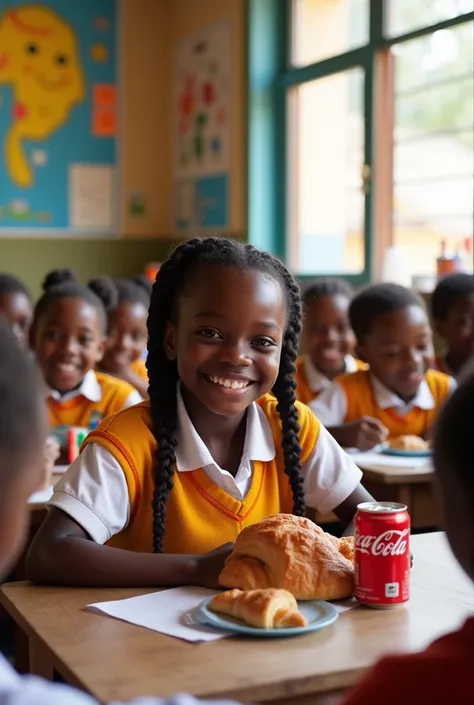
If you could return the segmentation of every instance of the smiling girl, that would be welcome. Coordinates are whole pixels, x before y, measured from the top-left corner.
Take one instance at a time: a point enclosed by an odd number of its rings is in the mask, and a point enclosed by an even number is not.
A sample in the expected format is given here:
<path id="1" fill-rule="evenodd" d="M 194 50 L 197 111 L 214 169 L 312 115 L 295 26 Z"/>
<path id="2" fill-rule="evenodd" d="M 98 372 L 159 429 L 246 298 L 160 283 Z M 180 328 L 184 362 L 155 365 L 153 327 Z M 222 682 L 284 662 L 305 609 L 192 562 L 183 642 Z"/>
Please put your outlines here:
<path id="1" fill-rule="evenodd" d="M 309 408 L 296 402 L 294 372 L 301 321 L 299 287 L 282 263 L 266 252 L 222 238 L 194 239 L 178 247 L 162 266 L 154 284 L 148 320 L 148 348 L 149 400 L 106 419 L 88 438 L 81 454 L 55 489 L 48 516 L 31 548 L 28 561 L 29 576 L 37 581 L 74 585 L 173 585 L 194 584 L 215 587 L 231 545 L 243 528 L 277 512 L 305 515 L 306 505 L 322 512 L 334 511 L 344 524 L 351 522 L 358 504 L 371 498 L 360 484 L 361 472 L 319 423 Z"/>

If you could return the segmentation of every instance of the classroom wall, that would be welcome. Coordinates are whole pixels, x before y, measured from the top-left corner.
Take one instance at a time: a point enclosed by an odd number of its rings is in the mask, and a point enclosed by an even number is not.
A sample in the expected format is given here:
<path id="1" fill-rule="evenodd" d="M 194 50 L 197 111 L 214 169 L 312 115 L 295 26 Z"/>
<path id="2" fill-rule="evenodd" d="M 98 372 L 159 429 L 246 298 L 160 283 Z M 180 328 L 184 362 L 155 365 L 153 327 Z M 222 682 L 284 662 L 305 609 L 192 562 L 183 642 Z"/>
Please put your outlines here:
<path id="1" fill-rule="evenodd" d="M 247 7 L 245 0 L 170 0 L 168 24 L 170 44 L 170 58 L 177 43 L 194 34 L 203 28 L 223 20 L 230 20 L 232 24 L 232 65 L 234 69 L 232 91 L 234 111 L 232 117 L 231 196 L 230 229 L 232 233 L 241 236 L 247 231 L 247 199 L 246 195 L 247 173 L 247 107 L 246 103 L 247 63 L 246 17 Z M 170 218 L 168 229 L 172 229 L 172 222 Z"/>
<path id="2" fill-rule="evenodd" d="M 123 197 L 121 207 L 124 239 L 84 239 L 0 238 L 0 271 L 9 271 L 23 278 L 36 296 L 45 272 L 54 267 L 73 267 L 80 277 L 86 279 L 100 272 L 116 277 L 128 276 L 142 270 L 145 262 L 163 259 L 176 239 L 173 233 L 171 162 L 171 138 L 172 54 L 177 43 L 208 25 L 229 18 L 233 26 L 232 64 L 235 68 L 233 95 L 234 102 L 231 181 L 231 233 L 240 238 L 245 237 L 247 210 L 246 193 L 247 171 L 246 126 L 246 3 L 241 0 L 122 0 L 121 43 L 122 63 L 119 80 L 122 87 L 119 162 Z M 146 214 L 136 217 L 129 213 L 129 197 L 134 191 L 142 194 L 146 203 Z"/>

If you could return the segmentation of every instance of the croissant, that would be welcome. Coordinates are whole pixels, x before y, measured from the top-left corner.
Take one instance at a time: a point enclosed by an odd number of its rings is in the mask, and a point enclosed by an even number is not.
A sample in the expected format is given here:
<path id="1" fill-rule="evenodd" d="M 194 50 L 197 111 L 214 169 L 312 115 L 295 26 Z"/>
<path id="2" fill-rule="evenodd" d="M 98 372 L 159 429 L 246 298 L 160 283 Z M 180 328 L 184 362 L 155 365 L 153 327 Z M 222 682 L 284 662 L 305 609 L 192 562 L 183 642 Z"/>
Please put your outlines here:
<path id="1" fill-rule="evenodd" d="M 420 437 L 413 435 L 402 435 L 392 439 L 389 443 L 389 447 L 393 449 L 399 450 L 414 451 L 424 451 L 430 448 L 429 443 Z"/>
<path id="2" fill-rule="evenodd" d="M 334 600 L 351 596 L 354 588 L 353 538 L 338 539 L 328 534 L 308 519 L 280 513 L 246 528 L 240 533 L 219 577 L 219 582 L 223 587 L 244 590 L 275 588 L 287 590 L 298 599 L 305 600 L 315 599 Z"/>
<path id="3" fill-rule="evenodd" d="M 269 588 L 246 591 L 235 589 L 224 592 L 215 596 L 209 603 L 209 608 L 215 612 L 229 615 L 243 621 L 252 626 L 266 629 L 292 627 L 304 627 L 307 623 L 306 619 L 298 610 L 297 602 L 293 595 L 285 590 Z"/>

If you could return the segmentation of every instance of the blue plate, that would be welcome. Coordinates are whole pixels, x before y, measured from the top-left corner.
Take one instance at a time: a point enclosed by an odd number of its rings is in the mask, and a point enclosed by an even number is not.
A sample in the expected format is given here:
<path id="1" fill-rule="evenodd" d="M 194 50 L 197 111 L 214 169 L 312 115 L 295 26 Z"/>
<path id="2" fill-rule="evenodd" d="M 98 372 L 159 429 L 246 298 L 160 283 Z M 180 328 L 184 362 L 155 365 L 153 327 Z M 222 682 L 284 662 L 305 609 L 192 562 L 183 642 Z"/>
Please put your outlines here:
<path id="1" fill-rule="evenodd" d="M 204 600 L 197 608 L 196 614 L 199 621 L 203 624 L 209 625 L 230 632 L 260 637 L 283 637 L 300 635 L 324 628 L 335 622 L 339 613 L 333 605 L 324 601 L 302 601 L 298 603 L 298 607 L 309 623 L 304 627 L 294 627 L 270 629 L 263 629 L 250 626 L 241 621 L 226 615 L 218 615 L 207 608 L 212 596 Z"/>
<path id="2" fill-rule="evenodd" d="M 414 451 L 416 450 L 407 450 L 397 449 L 391 448 L 387 446 L 382 449 L 382 454 L 390 456 L 410 458 L 424 458 L 431 457 L 432 453 L 431 449 Z"/>

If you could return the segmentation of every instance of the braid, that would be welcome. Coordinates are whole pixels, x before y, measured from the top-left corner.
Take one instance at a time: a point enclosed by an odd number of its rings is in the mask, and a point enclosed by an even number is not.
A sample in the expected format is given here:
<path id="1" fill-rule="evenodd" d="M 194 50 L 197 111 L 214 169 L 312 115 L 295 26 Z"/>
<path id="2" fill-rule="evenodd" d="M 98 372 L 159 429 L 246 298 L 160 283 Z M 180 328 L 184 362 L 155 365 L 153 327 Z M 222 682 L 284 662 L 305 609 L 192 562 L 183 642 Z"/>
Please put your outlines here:
<path id="1" fill-rule="evenodd" d="M 177 432 L 178 421 L 176 387 L 179 376 L 176 361 L 169 360 L 164 349 L 164 340 L 167 323 L 176 320 L 178 298 L 185 290 L 191 276 L 198 268 L 207 264 L 230 266 L 238 266 L 244 269 L 253 269 L 267 273 L 277 279 L 285 292 L 288 312 L 286 328 L 283 339 L 279 373 L 273 389 L 278 403 L 277 407 L 282 425 L 282 445 L 285 467 L 293 494 L 295 515 L 305 515 L 305 507 L 301 466 L 301 448 L 299 442 L 299 426 L 295 398 L 294 364 L 297 355 L 298 337 L 301 327 L 301 309 L 299 289 L 294 279 L 282 263 L 271 255 L 260 251 L 250 245 L 245 245 L 223 238 L 196 238 L 179 245 L 160 268 L 152 289 L 148 320 L 148 350 L 147 365 L 149 384 L 150 411 L 154 436 L 157 442 L 155 486 L 152 503 L 153 513 L 153 552 L 162 552 L 166 518 L 166 503 L 173 486 L 173 479 L 176 460 Z"/>

